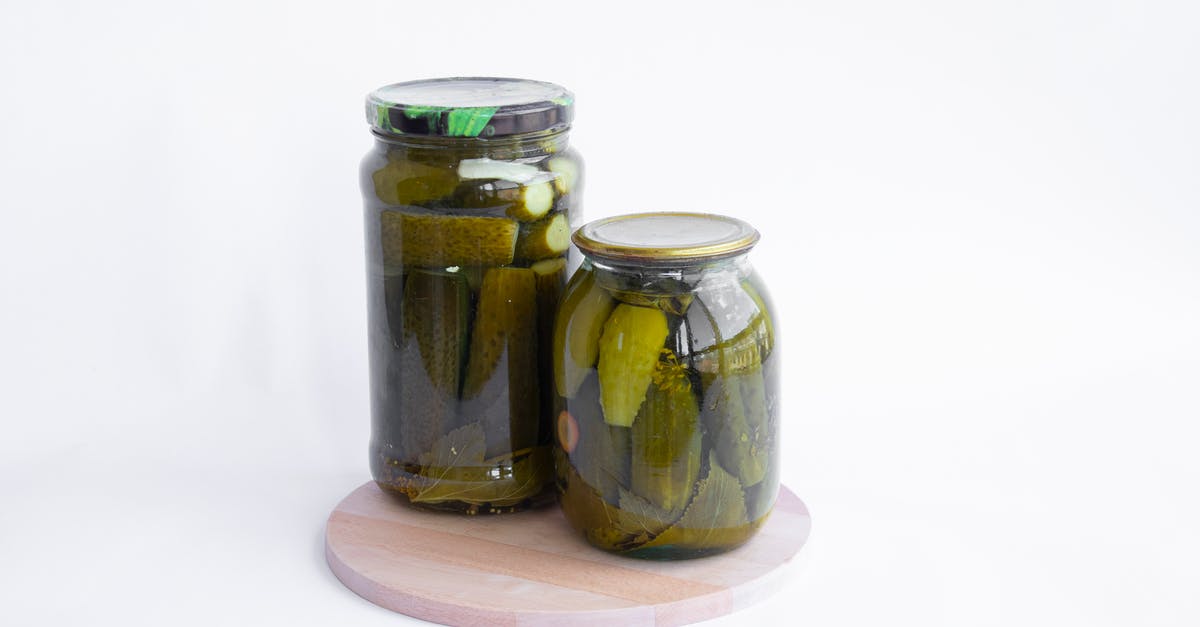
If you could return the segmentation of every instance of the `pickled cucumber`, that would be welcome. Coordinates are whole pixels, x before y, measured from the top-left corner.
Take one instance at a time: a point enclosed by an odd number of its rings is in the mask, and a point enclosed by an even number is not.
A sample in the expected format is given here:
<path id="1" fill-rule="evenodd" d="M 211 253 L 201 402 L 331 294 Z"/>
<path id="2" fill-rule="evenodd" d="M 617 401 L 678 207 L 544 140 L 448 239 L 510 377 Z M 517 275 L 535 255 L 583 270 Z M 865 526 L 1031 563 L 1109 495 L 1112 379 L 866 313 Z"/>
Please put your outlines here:
<path id="1" fill-rule="evenodd" d="M 522 184 L 500 179 L 478 181 L 474 180 L 465 181 L 456 188 L 453 195 L 453 205 L 467 209 L 487 209 L 492 208 L 503 210 L 509 217 L 522 221 L 534 221 L 543 217 L 555 206 L 554 190 L 550 182 L 545 181 Z"/>
<path id="2" fill-rule="evenodd" d="M 743 486 L 752 486 L 763 480 L 766 475 L 770 458 L 770 433 L 767 422 L 766 403 L 761 367 L 736 374 L 728 374 L 721 385 L 725 396 L 719 396 L 715 401 L 718 411 L 725 415 L 715 433 L 717 459 L 737 477 Z"/>
<path id="3" fill-rule="evenodd" d="M 518 230 L 517 222 L 504 218 L 446 215 L 420 215 L 385 209 L 381 214 L 381 241 L 385 266 L 401 264 L 408 266 L 441 267 L 469 265 L 504 265 L 512 263 Z"/>
<path id="4" fill-rule="evenodd" d="M 535 277 L 537 300 L 537 337 L 541 422 L 543 430 L 539 437 L 539 442 L 548 443 L 551 435 L 547 430 L 553 419 L 559 415 L 561 408 L 554 386 L 549 384 L 554 377 L 554 343 L 553 338 L 556 309 L 566 281 L 566 259 L 561 257 L 537 262 L 529 266 Z"/>
<path id="5" fill-rule="evenodd" d="M 600 390 L 598 377 L 592 372 L 580 385 L 576 397 L 567 403 L 567 412 L 578 432 L 575 445 L 569 455 L 569 459 L 583 481 L 608 502 L 614 505 L 618 503 L 619 487 L 629 485 L 631 468 L 631 434 L 629 428 L 614 426 L 607 423 L 600 409 Z"/>
<path id="6" fill-rule="evenodd" d="M 460 386 L 462 367 L 465 361 L 468 344 L 470 293 L 465 277 L 449 273 L 414 270 L 408 274 L 405 286 L 402 313 L 405 342 L 416 341 L 421 361 L 433 385 L 443 394 L 457 399 Z"/>
<path id="7" fill-rule="evenodd" d="M 690 551 L 697 555 L 731 548 L 746 541 L 757 527 L 749 518 L 744 500 L 743 490 L 737 478 L 723 468 L 711 453 L 708 460 L 708 471 L 704 480 L 700 482 L 695 496 L 678 521 L 641 548 L 648 549 L 667 549 L 675 551 Z"/>
<path id="8" fill-rule="evenodd" d="M 679 316 L 685 315 L 689 306 L 695 297 L 686 282 L 679 278 L 670 276 L 624 275 L 613 272 L 604 272 L 599 275 L 598 281 L 616 300 L 633 305 L 658 308 L 667 313 Z"/>
<path id="9" fill-rule="evenodd" d="M 529 268 L 490 268 L 483 277 L 470 344 L 470 351 L 462 392 L 463 402 L 469 402 L 465 410 L 480 415 L 487 435 L 488 455 L 535 446 L 539 433 L 539 409 L 537 343 L 537 300 L 535 275 Z"/>
<path id="10" fill-rule="evenodd" d="M 565 213 L 556 213 L 548 217 L 533 223 L 526 224 L 521 227 L 516 246 L 515 256 L 520 259 L 531 260 L 539 260 L 559 256 L 566 252 L 570 244 L 570 227 Z"/>
<path id="11" fill-rule="evenodd" d="M 535 274 L 538 308 L 538 315 L 540 319 L 553 320 L 559 300 L 565 284 L 566 258 L 555 258 L 536 262 L 530 266 L 530 270 Z M 553 328 L 552 324 L 546 325 L 547 336 L 545 344 L 549 345 Z"/>
<path id="12" fill-rule="evenodd" d="M 756 327 L 761 334 L 760 343 L 762 352 L 761 357 L 765 362 L 773 350 L 776 341 L 774 325 L 770 315 L 771 308 L 754 284 L 750 279 L 741 280 L 741 286 L 757 307 L 757 314 L 749 327 Z"/>
<path id="13" fill-rule="evenodd" d="M 645 398 L 657 363 L 668 334 L 666 315 L 661 310 L 625 304 L 616 306 L 604 326 L 599 342 L 598 370 L 601 393 L 601 405 L 608 424 L 626 427 L 631 426 Z"/>
<path id="14" fill-rule="evenodd" d="M 391 205 L 418 205 L 428 203 L 450 195 L 458 184 L 458 180 L 453 169 L 425 164 L 389 156 L 389 162 L 371 175 L 376 196 L 385 203 Z"/>
<path id="15" fill-rule="evenodd" d="M 385 288 L 392 343 L 397 350 L 390 353 L 388 381 L 403 388 L 397 390 L 398 414 L 388 419 L 390 432 L 397 434 L 398 444 L 410 460 L 427 451 L 437 437 L 454 426 L 461 370 L 466 350 L 469 296 L 465 280 L 450 274 L 414 270 L 403 276 L 386 277 Z"/>
<path id="16" fill-rule="evenodd" d="M 669 512 L 679 511 L 688 503 L 700 469 L 701 455 L 701 432 L 699 422 L 699 409 L 691 384 L 673 352 L 665 347 L 655 369 L 647 398 L 632 426 L 632 490 L 655 506 Z"/>
<path id="17" fill-rule="evenodd" d="M 607 291 L 596 284 L 594 272 L 579 272 L 571 279 L 555 320 L 553 359 L 555 385 L 559 396 L 566 398 L 573 397 L 590 370 L 596 365 L 599 352 L 599 340 L 603 326 L 616 304 Z"/>
<path id="18" fill-rule="evenodd" d="M 718 321 L 714 319 L 708 306 L 701 299 L 696 308 L 705 314 L 716 336 L 716 343 L 704 351 L 702 379 L 706 381 L 703 407 L 709 431 L 712 435 L 718 460 L 738 478 L 743 486 L 755 485 L 765 477 L 771 460 L 771 436 L 765 387 L 763 379 L 759 336 L 754 325 L 748 326 L 728 340 L 723 339 Z M 715 361 L 715 372 L 711 371 Z"/>
<path id="19" fill-rule="evenodd" d="M 399 443 L 407 460 L 415 460 L 420 455 L 430 450 L 436 440 L 454 425 L 457 407 L 457 397 L 444 392 L 426 369 L 422 359 L 419 343 L 415 341 L 405 341 L 395 356 L 397 376 L 402 386 L 399 396 L 399 411 L 390 419 L 396 424 L 392 431 L 399 434 Z"/>
<path id="20" fill-rule="evenodd" d="M 768 473 L 764 479 L 756 484 L 745 489 L 745 498 L 747 513 L 751 521 L 761 523 L 771 511 L 775 504 L 779 490 L 778 464 L 769 464 Z M 777 444 L 770 453 L 773 457 L 778 455 Z"/>

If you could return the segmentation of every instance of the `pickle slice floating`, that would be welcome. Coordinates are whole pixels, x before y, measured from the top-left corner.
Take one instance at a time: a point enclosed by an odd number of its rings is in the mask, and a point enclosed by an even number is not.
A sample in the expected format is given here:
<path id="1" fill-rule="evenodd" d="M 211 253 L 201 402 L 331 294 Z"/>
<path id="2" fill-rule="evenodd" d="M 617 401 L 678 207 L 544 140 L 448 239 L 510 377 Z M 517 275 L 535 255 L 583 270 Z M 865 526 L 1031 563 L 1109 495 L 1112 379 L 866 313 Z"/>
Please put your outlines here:
<path id="1" fill-rule="evenodd" d="M 579 178 L 580 169 L 578 164 L 575 160 L 568 157 L 559 156 L 548 159 L 546 163 L 547 169 L 555 174 L 554 184 L 556 188 L 561 195 L 566 195 L 577 189 Z"/>
<path id="2" fill-rule="evenodd" d="M 462 398 L 471 402 L 468 409 L 481 415 L 487 435 L 489 455 L 535 446 L 539 435 L 539 417 L 537 339 L 537 306 L 536 283 L 533 271 L 526 268 L 490 268 L 483 277 L 471 339 L 466 375 L 463 383 Z"/>
<path id="3" fill-rule="evenodd" d="M 443 215 L 419 215 L 393 210 L 386 210 L 381 213 L 381 238 L 385 265 L 399 264 L 430 267 L 442 267 L 472 265 L 505 265 L 512 262 L 518 227 L 515 221 L 503 218 Z"/>
<path id="4" fill-rule="evenodd" d="M 492 208 L 503 209 L 508 216 L 521 221 L 533 221 L 544 217 L 554 206 L 554 189 L 549 181 L 534 182 L 527 184 L 517 183 L 501 179 L 493 180 L 471 180 L 461 183 L 456 189 L 453 196 L 454 205 L 468 209 L 485 209 Z"/>
<path id="5" fill-rule="evenodd" d="M 540 260 L 562 255 L 568 248 L 570 244 L 570 226 L 565 213 L 556 213 L 549 217 L 523 226 L 520 232 L 516 246 L 515 256 L 522 259 L 531 260 Z"/>
<path id="6" fill-rule="evenodd" d="M 625 304 L 616 306 L 603 328 L 599 343 L 598 369 L 601 392 L 601 402 L 606 420 L 609 424 L 626 427 L 632 425 L 652 380 L 652 376 L 668 334 L 666 315 L 660 310 Z"/>
<path id="7" fill-rule="evenodd" d="M 647 398 L 632 426 L 632 488 L 634 492 L 659 508 L 668 512 L 681 511 L 688 502 L 700 469 L 701 455 L 701 432 L 699 424 L 699 408 L 690 383 L 673 352 L 664 348 L 655 370 Z"/>
<path id="8" fill-rule="evenodd" d="M 565 398 L 573 397 L 589 372 L 596 364 L 599 353 L 598 345 L 603 326 L 616 304 L 607 291 L 597 285 L 593 272 L 578 272 L 567 286 L 565 296 L 556 317 L 553 349 L 555 385 L 559 395 Z"/>

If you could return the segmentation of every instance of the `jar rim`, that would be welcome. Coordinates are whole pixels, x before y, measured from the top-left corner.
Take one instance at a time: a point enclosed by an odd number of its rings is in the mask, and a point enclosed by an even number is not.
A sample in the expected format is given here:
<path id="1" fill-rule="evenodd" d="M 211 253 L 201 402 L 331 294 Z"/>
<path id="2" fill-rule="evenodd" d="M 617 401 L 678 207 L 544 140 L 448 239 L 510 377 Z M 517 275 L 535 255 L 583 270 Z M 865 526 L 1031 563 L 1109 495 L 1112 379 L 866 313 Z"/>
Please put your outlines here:
<path id="1" fill-rule="evenodd" d="M 412 135 L 460 138 L 480 138 L 510 136 L 549 130 L 566 130 L 573 119 L 574 96 L 570 91 L 554 83 L 524 79 L 496 77 L 450 77 L 407 81 L 383 86 L 371 92 L 366 99 L 366 117 L 375 132 L 387 135 Z"/>
<path id="2" fill-rule="evenodd" d="M 743 254 L 755 246 L 760 238 L 759 232 L 748 223 L 737 218 L 717 214 L 694 212 L 644 212 L 605 218 L 587 223 L 573 234 L 572 241 L 587 256 L 615 262 L 631 262 L 657 264 L 672 263 L 701 263 Z"/>

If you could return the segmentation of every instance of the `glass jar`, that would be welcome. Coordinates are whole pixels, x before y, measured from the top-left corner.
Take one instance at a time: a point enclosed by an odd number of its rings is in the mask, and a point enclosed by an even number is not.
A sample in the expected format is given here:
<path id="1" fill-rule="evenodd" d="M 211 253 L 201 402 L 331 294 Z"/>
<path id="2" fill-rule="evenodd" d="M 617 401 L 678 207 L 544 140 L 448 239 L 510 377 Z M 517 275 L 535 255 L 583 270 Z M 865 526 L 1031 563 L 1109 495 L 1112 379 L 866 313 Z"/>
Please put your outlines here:
<path id="1" fill-rule="evenodd" d="M 760 235 L 743 221 L 711 214 L 652 213 L 616 217 L 587 224 L 572 237 L 585 259 L 567 286 L 555 328 L 555 382 L 560 404 L 556 424 L 557 484 L 562 508 L 569 522 L 596 547 L 637 557 L 664 559 L 695 557 L 727 551 L 746 542 L 765 521 L 774 504 L 779 486 L 779 347 L 768 294 L 746 257 Z"/>
<path id="2" fill-rule="evenodd" d="M 565 284 L 570 233 L 580 220 L 581 159 L 566 143 L 574 105 L 571 93 L 556 85 L 526 80 L 491 78 L 450 78 L 399 83 L 378 89 L 367 97 L 367 114 L 376 142 L 360 165 L 365 217 L 372 431 L 369 466 L 378 485 L 419 507 L 476 514 L 521 510 L 552 498 L 553 469 L 550 448 L 555 401 L 551 385 L 553 310 Z"/>

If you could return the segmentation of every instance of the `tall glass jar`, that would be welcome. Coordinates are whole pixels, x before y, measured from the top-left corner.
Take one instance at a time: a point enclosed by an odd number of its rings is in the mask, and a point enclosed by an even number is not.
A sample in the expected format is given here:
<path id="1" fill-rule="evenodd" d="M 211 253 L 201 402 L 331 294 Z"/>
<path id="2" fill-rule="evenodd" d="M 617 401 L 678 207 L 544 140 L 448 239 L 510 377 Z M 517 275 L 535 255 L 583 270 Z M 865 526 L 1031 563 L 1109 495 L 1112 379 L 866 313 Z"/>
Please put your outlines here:
<path id="1" fill-rule="evenodd" d="M 766 519 L 775 502 L 779 483 L 779 345 L 768 293 L 746 257 L 760 235 L 742 220 L 706 214 L 652 213 L 617 217 L 588 223 L 573 236 L 585 259 L 567 286 L 555 329 L 555 382 L 560 404 L 556 424 L 557 484 L 565 517 L 593 546 L 633 556 L 662 559 L 694 557 L 726 551 L 747 541 Z"/>
<path id="2" fill-rule="evenodd" d="M 367 114 L 376 142 L 360 166 L 365 210 L 372 431 L 369 466 L 378 485 L 419 507 L 468 513 L 497 513 L 523 509 L 547 500 L 554 476 L 550 448 L 554 399 L 551 386 L 553 310 L 565 283 L 570 233 L 580 220 L 581 159 L 566 143 L 573 110 L 573 95 L 558 85 L 525 80 L 490 78 L 451 78 L 400 83 L 381 88 L 367 97 Z"/>

